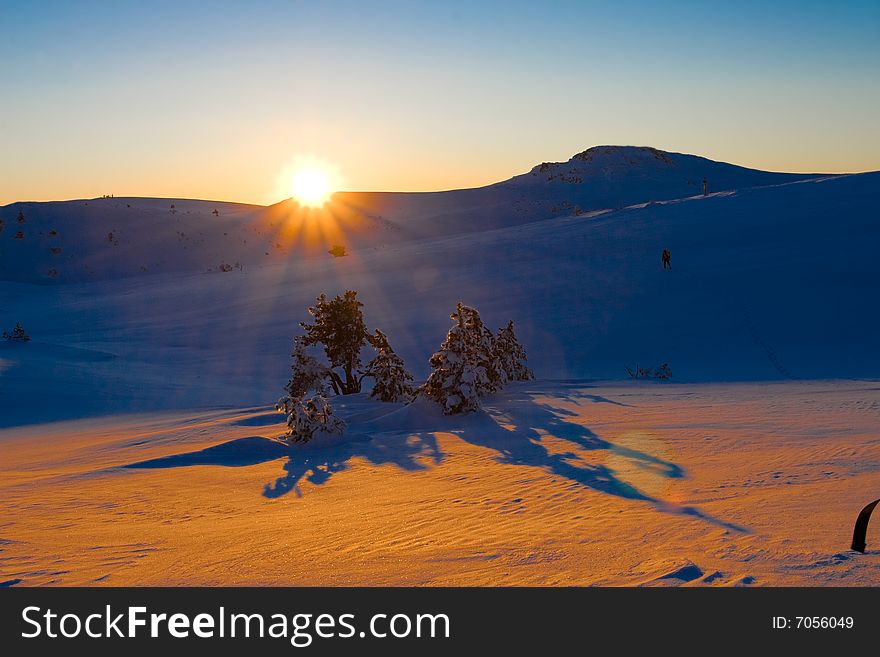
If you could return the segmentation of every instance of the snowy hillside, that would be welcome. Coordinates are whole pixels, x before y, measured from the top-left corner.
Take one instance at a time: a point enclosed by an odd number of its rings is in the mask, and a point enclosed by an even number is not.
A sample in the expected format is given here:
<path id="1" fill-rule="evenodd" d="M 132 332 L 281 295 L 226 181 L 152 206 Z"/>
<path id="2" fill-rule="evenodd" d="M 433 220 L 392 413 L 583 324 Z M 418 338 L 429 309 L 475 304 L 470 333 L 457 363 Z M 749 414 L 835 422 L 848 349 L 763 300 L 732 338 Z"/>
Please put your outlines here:
<path id="1" fill-rule="evenodd" d="M 28 241 L 67 240 L 61 254 L 97 280 L 58 284 L 0 283 L 0 326 L 9 331 L 19 320 L 34 339 L 26 345 L 0 343 L 0 424 L 9 425 L 117 411 L 200 406 L 264 404 L 275 400 L 287 376 L 290 341 L 317 294 L 356 289 L 364 302 L 368 326 L 381 328 L 418 378 L 427 375 L 428 358 L 446 334 L 449 314 L 459 300 L 477 307 L 493 329 L 513 319 L 539 378 L 625 378 L 624 367 L 670 365 L 676 381 L 720 381 L 879 376 L 880 362 L 875 336 L 880 312 L 874 304 L 880 272 L 876 251 L 880 233 L 877 211 L 880 172 L 739 189 L 665 202 L 646 199 L 634 206 L 585 216 L 566 215 L 492 229 L 495 219 L 473 213 L 470 232 L 423 238 L 389 220 L 345 223 L 345 235 L 366 244 L 381 232 L 383 241 L 350 249 L 350 256 L 335 258 L 316 246 L 304 257 L 289 255 L 295 242 L 279 224 L 287 209 L 158 200 L 131 202 L 121 199 L 36 205 L 27 214 L 25 245 L 11 240 L 17 205 L 4 207 L 3 277 L 30 280 L 27 268 L 44 255 L 35 249 L 31 261 L 7 257 L 10 249 L 33 248 Z M 320 233 L 331 228 L 307 215 L 292 223 L 296 230 Z M 662 271 L 659 257 L 664 246 L 672 251 L 672 271 Z M 429 205 L 438 195 L 397 195 Z M 223 251 L 216 245 L 239 240 L 249 242 Z M 412 216 L 413 226 L 430 226 L 432 220 Z M 762 175 L 777 180 L 776 175 L 739 171 L 750 180 Z M 267 243 L 277 239 L 281 246 L 265 257 Z M 244 268 L 217 272 L 220 261 Z M 186 266 L 180 273 L 152 271 Z M 147 258 L 148 272 L 137 272 Z M 130 223 L 108 219 L 129 216 Z"/>
<path id="2" fill-rule="evenodd" d="M 267 207 L 208 201 L 137 198 L 100 198 L 87 200 L 43 203 L 16 203 L 0 208 L 0 280 L 48 283 L 99 280 L 173 272 L 227 272 L 249 266 L 327 254 L 327 249 L 337 242 L 352 248 L 393 238 L 393 232 L 379 220 L 349 211 L 335 211 L 331 219 L 320 216 L 323 212 L 300 208 L 293 200 Z"/>
<path id="3" fill-rule="evenodd" d="M 109 198 L 43 203 L 13 203 L 0 209 L 0 280 L 47 283 L 96 280 L 169 272 L 207 272 L 324 256 L 336 244 L 361 252 L 409 241 L 504 228 L 547 219 L 620 208 L 637 203 L 682 198 L 702 194 L 704 178 L 711 193 L 813 178 L 817 176 L 761 172 L 692 156 L 639 147 L 601 147 L 589 148 L 565 163 L 546 163 L 510 180 L 481 188 L 432 193 L 337 193 L 327 206 L 319 210 L 304 208 L 289 200 L 267 207 L 231 203 L 177 199 Z"/>

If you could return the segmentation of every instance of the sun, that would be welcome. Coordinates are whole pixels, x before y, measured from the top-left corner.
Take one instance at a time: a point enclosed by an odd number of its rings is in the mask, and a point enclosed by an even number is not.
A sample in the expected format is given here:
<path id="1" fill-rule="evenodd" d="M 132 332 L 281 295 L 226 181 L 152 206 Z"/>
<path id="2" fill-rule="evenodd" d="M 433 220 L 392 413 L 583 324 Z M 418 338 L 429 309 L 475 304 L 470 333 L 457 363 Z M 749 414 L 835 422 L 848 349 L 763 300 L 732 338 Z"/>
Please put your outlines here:
<path id="1" fill-rule="evenodd" d="M 292 177 L 291 188 L 292 197 L 302 205 L 313 207 L 320 207 L 324 205 L 334 191 L 329 173 L 316 166 L 307 166 L 294 172 Z"/>
<path id="2" fill-rule="evenodd" d="M 286 166 L 282 167 L 276 179 L 275 198 L 292 198 L 300 206 L 316 209 L 321 208 L 330 201 L 331 197 L 345 185 L 338 166 L 324 159 L 310 155 L 301 154 L 292 158 Z"/>

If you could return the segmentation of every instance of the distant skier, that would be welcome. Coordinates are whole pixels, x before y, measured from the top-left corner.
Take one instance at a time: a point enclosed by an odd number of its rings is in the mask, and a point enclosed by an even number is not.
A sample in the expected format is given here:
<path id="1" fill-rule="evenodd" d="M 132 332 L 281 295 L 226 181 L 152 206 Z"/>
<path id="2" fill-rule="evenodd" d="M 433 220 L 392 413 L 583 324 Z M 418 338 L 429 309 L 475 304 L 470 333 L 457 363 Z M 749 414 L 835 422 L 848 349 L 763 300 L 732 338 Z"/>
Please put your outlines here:
<path id="1" fill-rule="evenodd" d="M 662 255 L 662 264 L 664 270 L 668 269 L 671 270 L 671 254 L 668 248 L 664 248 Z"/>
<path id="2" fill-rule="evenodd" d="M 703 196 L 707 196 L 708 194 L 708 190 L 707 181 L 704 177 L 703 181 Z"/>

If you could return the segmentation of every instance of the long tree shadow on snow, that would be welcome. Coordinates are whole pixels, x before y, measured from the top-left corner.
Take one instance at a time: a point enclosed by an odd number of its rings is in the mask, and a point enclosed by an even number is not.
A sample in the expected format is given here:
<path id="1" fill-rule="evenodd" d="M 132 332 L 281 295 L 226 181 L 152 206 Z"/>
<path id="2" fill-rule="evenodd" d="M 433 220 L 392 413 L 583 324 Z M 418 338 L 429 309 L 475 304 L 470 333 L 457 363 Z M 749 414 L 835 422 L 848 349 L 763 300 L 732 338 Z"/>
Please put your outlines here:
<path id="1" fill-rule="evenodd" d="M 497 460 L 501 463 L 517 466 L 536 467 L 599 492 L 627 499 L 649 502 L 660 512 L 692 516 L 733 531 L 748 533 L 746 528 L 716 518 L 692 506 L 680 506 L 650 496 L 619 478 L 607 466 L 587 462 L 572 452 L 552 453 L 542 442 L 542 437 L 547 434 L 573 443 L 583 450 L 610 450 L 659 476 L 670 478 L 681 478 L 685 474 L 680 466 L 643 452 L 613 444 L 599 437 L 588 428 L 575 422 L 567 421 L 564 416 L 578 416 L 571 411 L 534 401 L 528 392 L 522 389 L 489 400 L 484 404 L 485 411 L 465 417 L 460 428 L 449 430 L 468 443 L 498 452 Z M 417 433 L 422 438 L 431 434 Z M 600 403 L 607 400 L 591 400 Z"/>
<path id="2" fill-rule="evenodd" d="M 272 484 L 265 484 L 263 495 L 269 498 L 278 498 L 292 491 L 300 497 L 299 483 L 304 480 L 317 485 L 326 483 L 335 473 L 348 469 L 352 458 L 357 457 L 363 458 L 375 465 L 392 464 L 405 471 L 425 470 L 429 467 L 425 460 L 435 465 L 440 464 L 444 456 L 438 447 L 436 439 L 433 435 L 417 435 L 401 432 L 372 437 L 362 436 L 334 447 L 310 447 L 306 445 L 290 448 L 287 461 L 282 468 L 287 472 Z"/>
<path id="3" fill-rule="evenodd" d="M 392 464 L 405 471 L 419 471 L 441 463 L 444 456 L 437 444 L 436 433 L 450 433 L 471 444 L 497 452 L 497 461 L 504 464 L 537 468 L 599 492 L 631 500 L 652 503 L 657 511 L 692 516 L 736 532 L 748 532 L 745 528 L 717 519 L 693 506 L 678 506 L 650 496 L 619 478 L 607 466 L 588 462 L 573 452 L 551 452 L 543 442 L 545 434 L 569 442 L 582 450 L 609 450 L 658 476 L 674 479 L 685 476 L 680 466 L 647 453 L 616 445 L 599 437 L 587 427 L 565 418 L 578 417 L 574 412 L 534 400 L 526 387 L 512 387 L 512 391 L 486 400 L 485 410 L 465 416 L 444 416 L 437 410 L 419 414 L 434 405 L 423 400 L 392 411 L 373 422 L 353 423 L 344 442 L 328 445 L 299 445 L 290 447 L 270 438 L 258 436 L 237 439 L 194 452 L 174 455 L 131 464 L 126 468 L 160 468 L 211 465 L 232 467 L 252 465 L 285 458 L 284 474 L 265 486 L 262 494 L 268 498 L 278 498 L 292 491 L 299 497 L 302 480 L 319 486 L 330 480 L 335 473 L 350 469 L 352 458 L 362 458 L 375 465 Z M 280 419 L 276 413 L 249 420 L 249 426 L 268 426 Z M 587 395 L 578 395 L 595 403 L 607 403 L 611 400 Z"/>
<path id="4" fill-rule="evenodd" d="M 565 421 L 565 417 L 577 418 L 579 414 L 563 408 L 536 402 L 528 390 L 523 388 L 504 395 L 504 409 L 499 408 L 497 404 L 486 403 L 487 411 L 503 424 L 514 424 L 514 431 L 527 435 L 530 440 L 540 442 L 542 432 L 572 442 L 584 449 L 607 449 L 632 460 L 641 467 L 668 478 L 682 478 L 685 473 L 680 466 L 652 455 L 603 440 L 588 428 L 575 422 Z M 587 399 L 595 403 L 607 403 L 623 406 L 628 405 L 596 395 L 578 394 L 575 399 Z"/>

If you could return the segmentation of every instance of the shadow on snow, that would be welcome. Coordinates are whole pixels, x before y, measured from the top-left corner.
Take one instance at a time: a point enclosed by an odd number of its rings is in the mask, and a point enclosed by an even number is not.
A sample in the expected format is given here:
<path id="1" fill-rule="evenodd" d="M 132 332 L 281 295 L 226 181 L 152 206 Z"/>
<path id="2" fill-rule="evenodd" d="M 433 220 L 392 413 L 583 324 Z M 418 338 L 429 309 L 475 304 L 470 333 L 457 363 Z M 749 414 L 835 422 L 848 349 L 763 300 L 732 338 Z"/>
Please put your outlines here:
<path id="1" fill-rule="evenodd" d="M 253 465 L 283 458 L 285 474 L 265 486 L 262 494 L 268 498 L 278 498 L 292 491 L 301 497 L 300 482 L 307 481 L 316 485 L 323 485 L 335 474 L 350 468 L 352 458 L 362 458 L 375 465 L 392 464 L 404 471 L 424 470 L 441 463 L 444 457 L 438 446 L 436 434 L 440 432 L 454 434 L 467 443 L 495 452 L 498 463 L 517 466 L 535 467 L 601 493 L 652 504 L 658 511 L 695 517 L 736 532 L 748 532 L 743 527 L 717 519 L 695 507 L 675 505 L 650 496 L 617 477 L 612 470 L 601 464 L 590 463 L 574 452 L 551 452 L 543 442 L 546 435 L 569 442 L 581 450 L 610 450 L 656 475 L 672 479 L 683 477 L 685 473 L 680 466 L 643 452 L 614 444 L 599 437 L 587 427 L 565 418 L 578 417 L 578 413 L 535 401 L 525 387 L 486 400 L 485 410 L 465 416 L 433 416 L 416 423 L 404 422 L 405 428 L 394 429 L 394 423 L 371 426 L 367 421 L 365 433 L 351 433 L 344 442 L 321 445 L 299 445 L 291 447 L 271 438 L 256 436 L 241 438 L 193 452 L 163 457 L 131 464 L 123 467 L 142 469 L 211 465 L 232 467 Z M 277 412 L 233 422 L 238 426 L 270 426 L 284 420 Z M 620 403 L 590 395 L 577 395 L 594 403 Z M 387 418 L 396 413 L 405 413 L 414 404 L 382 416 Z"/>

